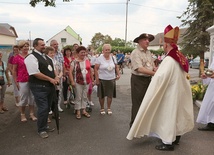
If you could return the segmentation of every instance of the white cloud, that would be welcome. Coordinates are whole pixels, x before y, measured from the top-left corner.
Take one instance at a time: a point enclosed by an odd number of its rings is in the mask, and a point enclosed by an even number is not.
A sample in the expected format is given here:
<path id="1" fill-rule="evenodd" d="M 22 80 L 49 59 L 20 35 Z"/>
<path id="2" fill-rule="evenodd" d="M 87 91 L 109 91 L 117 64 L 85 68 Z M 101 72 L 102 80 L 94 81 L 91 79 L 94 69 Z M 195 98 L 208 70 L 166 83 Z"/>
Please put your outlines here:
<path id="1" fill-rule="evenodd" d="M 29 0 L 20 0 L 14 4 L 2 3 L 6 0 L 0 0 L 0 23 L 7 23 L 15 27 L 16 30 L 20 39 L 29 39 L 29 31 L 31 31 L 31 38 L 41 37 L 47 40 L 62 30 L 69 25 L 83 38 L 83 45 L 87 46 L 95 33 L 100 32 L 105 35 L 108 34 L 114 39 L 115 37 L 125 39 L 125 26 L 126 0 L 74 0 L 69 3 L 63 3 L 62 0 L 57 0 L 57 8 L 45 7 L 41 4 L 34 8 L 29 5 Z M 180 20 L 175 18 L 183 13 L 189 3 L 185 0 L 174 1 L 168 0 L 129 0 L 128 17 L 128 29 L 127 40 L 132 40 L 141 33 L 146 32 L 154 34 L 161 32 L 169 24 L 176 26 L 181 24 Z M 15 3 L 12 0 L 8 2 Z"/>

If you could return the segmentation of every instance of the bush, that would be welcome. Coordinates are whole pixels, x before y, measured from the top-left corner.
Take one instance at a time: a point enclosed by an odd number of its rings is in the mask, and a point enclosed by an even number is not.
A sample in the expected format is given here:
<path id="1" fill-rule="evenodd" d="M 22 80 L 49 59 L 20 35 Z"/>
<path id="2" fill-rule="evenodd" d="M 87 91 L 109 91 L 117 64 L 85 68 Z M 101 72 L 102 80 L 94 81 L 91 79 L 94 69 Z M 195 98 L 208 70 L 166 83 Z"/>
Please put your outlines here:
<path id="1" fill-rule="evenodd" d="M 112 46 L 112 51 L 110 52 L 116 51 L 117 52 L 119 50 L 124 53 L 129 53 L 130 51 L 130 53 L 135 49 L 132 47 L 122 47 Z M 102 47 L 99 47 L 97 50 L 98 53 L 101 53 L 102 51 Z"/>
<path id="2" fill-rule="evenodd" d="M 192 94 L 193 101 L 198 100 L 203 100 L 203 98 L 207 89 L 208 85 L 204 85 L 200 82 L 199 82 L 196 84 L 191 86 Z"/>

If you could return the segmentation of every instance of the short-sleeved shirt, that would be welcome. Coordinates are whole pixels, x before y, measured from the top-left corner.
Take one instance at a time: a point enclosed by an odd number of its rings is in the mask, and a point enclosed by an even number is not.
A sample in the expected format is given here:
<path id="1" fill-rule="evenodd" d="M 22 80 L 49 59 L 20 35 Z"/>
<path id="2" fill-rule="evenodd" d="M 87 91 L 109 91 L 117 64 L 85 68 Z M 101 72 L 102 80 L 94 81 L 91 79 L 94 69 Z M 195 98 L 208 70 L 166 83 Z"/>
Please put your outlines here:
<path id="1" fill-rule="evenodd" d="M 10 64 L 14 64 L 13 60 L 15 56 L 13 54 L 8 60 L 9 65 Z"/>
<path id="2" fill-rule="evenodd" d="M 102 53 L 96 60 L 95 64 L 99 64 L 100 65 L 98 70 L 99 78 L 99 79 L 106 80 L 111 80 L 115 79 L 116 75 L 115 77 L 115 63 L 113 63 L 117 61 L 112 59 L 114 58 L 111 55 L 110 58 L 111 59 L 107 60 L 106 59 L 103 55 Z"/>
<path id="3" fill-rule="evenodd" d="M 63 66 L 64 61 L 64 57 L 62 53 L 59 51 L 57 51 L 54 57 L 54 61 L 55 60 L 60 63 L 61 66 Z"/>
<path id="4" fill-rule="evenodd" d="M 8 63 L 10 63 L 10 65 L 13 58 L 12 59 L 10 58 L 14 56 L 14 52 L 10 52 L 8 58 Z"/>
<path id="5" fill-rule="evenodd" d="M 123 53 L 119 53 L 118 55 L 117 53 L 117 62 L 119 63 L 124 62 L 124 59 L 125 57 Z"/>
<path id="6" fill-rule="evenodd" d="M 132 51 L 131 56 L 131 63 L 132 61 L 131 66 L 132 74 L 142 76 L 150 76 L 142 73 L 137 72 L 136 69 L 141 68 L 139 67 L 144 67 L 150 70 L 153 70 L 154 68 L 154 64 L 151 53 L 149 50 L 146 50 L 146 51 L 138 45 L 137 48 Z"/>
<path id="7" fill-rule="evenodd" d="M 29 76 L 28 72 L 27 71 L 26 64 L 25 66 L 24 59 L 26 58 L 24 58 L 18 54 L 19 55 L 16 55 L 13 59 L 13 65 L 17 65 L 17 82 L 28 82 Z"/>
<path id="8" fill-rule="evenodd" d="M 38 61 L 36 57 L 32 54 L 29 54 L 25 60 L 24 61 L 26 65 L 27 63 L 26 67 L 27 67 L 28 74 L 31 75 L 35 74 L 40 73 Z M 35 52 L 41 55 L 43 54 L 35 49 L 34 50 Z"/>

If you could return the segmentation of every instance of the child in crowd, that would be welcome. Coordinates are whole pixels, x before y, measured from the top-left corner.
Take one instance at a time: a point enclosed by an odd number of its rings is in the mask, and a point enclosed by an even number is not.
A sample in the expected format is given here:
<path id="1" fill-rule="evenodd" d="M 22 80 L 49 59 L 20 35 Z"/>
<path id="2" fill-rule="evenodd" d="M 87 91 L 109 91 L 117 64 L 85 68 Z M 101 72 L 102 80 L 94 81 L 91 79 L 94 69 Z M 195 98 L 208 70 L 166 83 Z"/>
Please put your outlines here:
<path id="1" fill-rule="evenodd" d="M 46 46 L 45 53 L 53 62 L 54 67 L 54 71 L 57 78 L 58 76 L 59 80 L 62 80 L 63 72 L 62 68 L 58 62 L 54 59 L 55 53 L 54 48 L 49 46 L 47 48 Z M 59 90 L 60 89 L 62 89 L 60 85 L 56 85 L 55 89 L 56 91 L 57 100 L 58 102 Z M 51 108 L 52 112 L 54 110 L 54 106 L 56 105 L 52 104 Z M 61 107 L 60 109 L 60 103 L 56 104 L 58 105 L 58 109 L 60 112 Z M 51 122 L 50 120 L 47 121 Z"/>
<path id="2" fill-rule="evenodd" d="M 88 99 L 88 104 L 91 104 L 89 105 L 94 106 L 94 102 L 93 104 L 91 97 L 93 90 L 94 83 L 94 79 L 90 82 L 89 87 L 87 95 Z M 93 76 L 94 78 L 94 70 L 95 69 L 91 68 L 91 73 Z"/>

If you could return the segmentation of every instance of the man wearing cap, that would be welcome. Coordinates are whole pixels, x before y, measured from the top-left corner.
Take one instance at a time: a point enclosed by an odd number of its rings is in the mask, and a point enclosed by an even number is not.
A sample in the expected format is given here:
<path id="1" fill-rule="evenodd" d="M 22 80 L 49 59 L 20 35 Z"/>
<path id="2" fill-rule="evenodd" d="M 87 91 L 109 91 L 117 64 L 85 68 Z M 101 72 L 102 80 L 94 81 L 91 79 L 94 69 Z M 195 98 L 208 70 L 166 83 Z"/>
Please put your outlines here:
<path id="1" fill-rule="evenodd" d="M 131 56 L 131 74 L 132 72 L 131 79 L 131 86 L 132 106 L 130 126 L 131 127 L 133 123 L 140 106 L 151 80 L 151 78 L 155 73 L 156 68 L 155 67 L 151 53 L 147 48 L 148 48 L 149 44 L 153 39 L 154 41 L 154 36 L 150 34 L 143 33 L 138 37 L 134 39 L 134 43 L 138 43 L 137 48 L 132 51 Z"/>
<path id="2" fill-rule="evenodd" d="M 163 142 L 155 147 L 157 150 L 168 151 L 174 151 L 174 146 L 179 144 L 180 136 L 192 130 L 194 126 L 192 96 L 190 83 L 188 77 L 188 72 L 189 68 L 188 61 L 183 54 L 178 51 L 177 42 L 179 34 L 179 28 L 177 27 L 174 28 L 170 25 L 165 28 L 164 35 L 164 49 L 166 56 L 163 60 L 155 74 L 148 88 L 144 98 L 138 112 L 135 120 L 127 136 L 127 139 L 132 140 L 134 137 L 139 138 L 145 136 L 151 136 L 160 138 Z"/>

